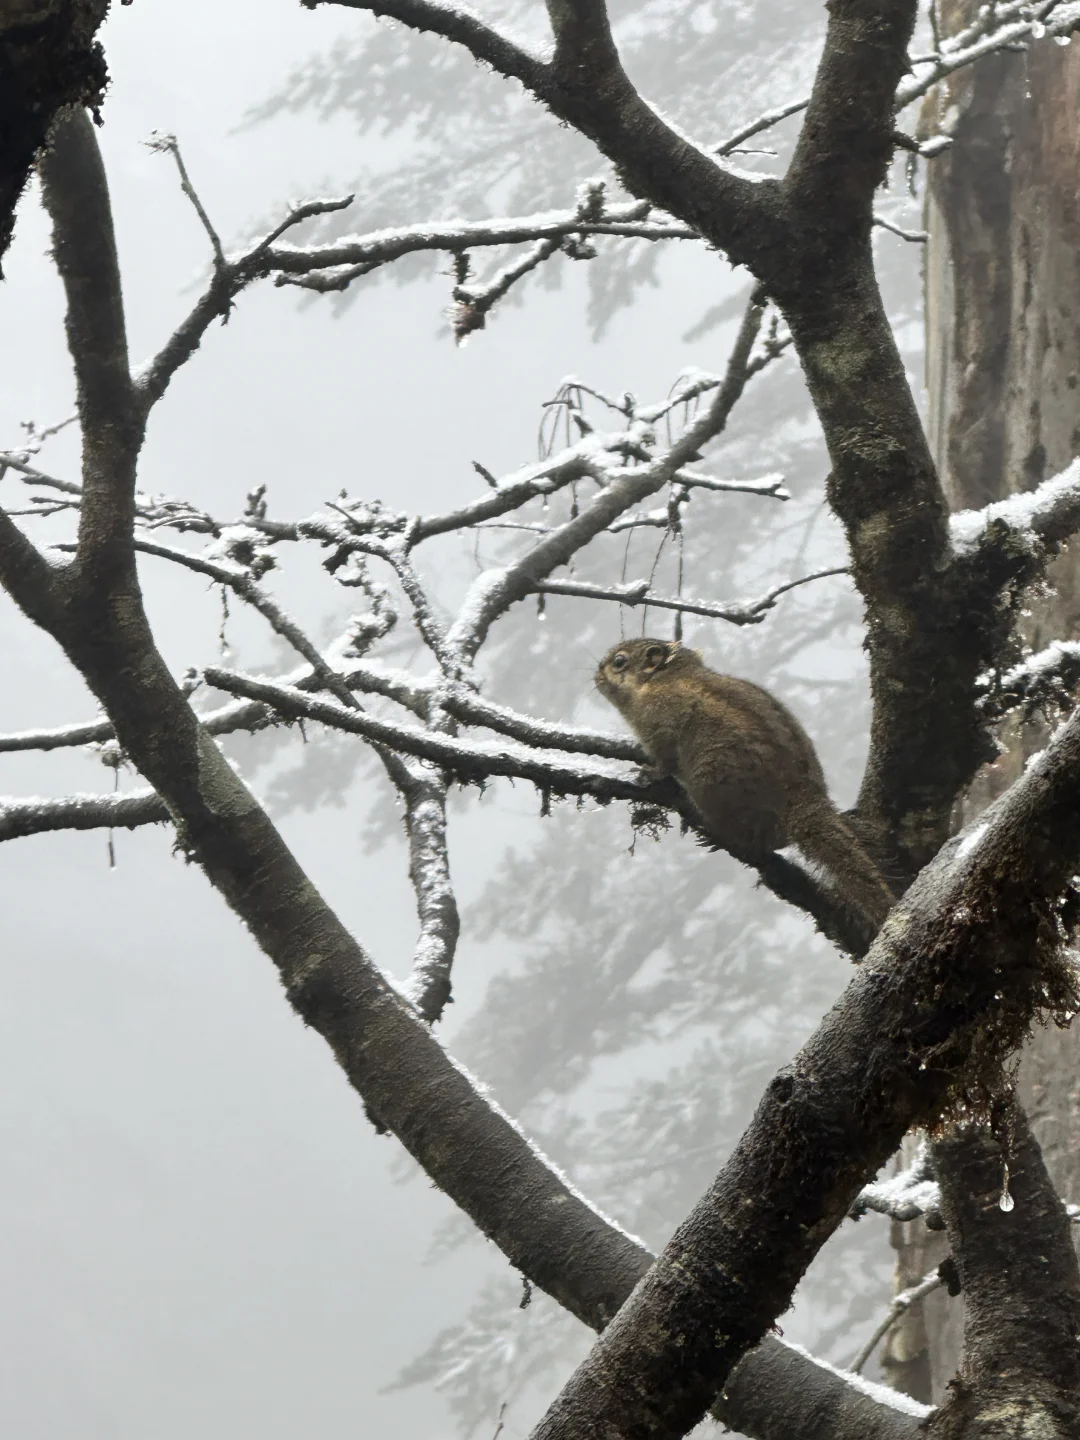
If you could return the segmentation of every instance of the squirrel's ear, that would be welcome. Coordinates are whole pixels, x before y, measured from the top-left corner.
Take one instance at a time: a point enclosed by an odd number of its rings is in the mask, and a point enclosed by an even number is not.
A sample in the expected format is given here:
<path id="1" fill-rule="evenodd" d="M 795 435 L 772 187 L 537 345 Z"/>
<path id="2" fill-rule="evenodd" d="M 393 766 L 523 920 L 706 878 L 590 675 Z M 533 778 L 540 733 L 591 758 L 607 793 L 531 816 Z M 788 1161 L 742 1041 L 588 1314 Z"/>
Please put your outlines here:
<path id="1" fill-rule="evenodd" d="M 651 644 L 646 650 L 645 654 L 644 669 L 651 671 L 660 668 L 666 663 L 670 657 L 668 646 L 660 644 Z"/>

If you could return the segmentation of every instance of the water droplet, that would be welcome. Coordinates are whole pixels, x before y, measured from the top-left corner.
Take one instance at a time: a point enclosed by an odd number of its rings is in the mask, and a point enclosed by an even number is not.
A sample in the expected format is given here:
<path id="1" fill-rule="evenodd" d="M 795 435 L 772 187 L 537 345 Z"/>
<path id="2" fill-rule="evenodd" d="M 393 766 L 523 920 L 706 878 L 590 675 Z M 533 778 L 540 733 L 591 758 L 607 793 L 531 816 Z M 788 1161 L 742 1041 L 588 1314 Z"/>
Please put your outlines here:
<path id="1" fill-rule="evenodd" d="M 999 1208 L 1005 1213 L 1011 1212 L 1014 1208 L 1015 1202 L 1009 1190 L 1010 1171 L 1008 1163 L 1005 1163 L 1003 1168 L 1002 1191 L 999 1200 Z"/>

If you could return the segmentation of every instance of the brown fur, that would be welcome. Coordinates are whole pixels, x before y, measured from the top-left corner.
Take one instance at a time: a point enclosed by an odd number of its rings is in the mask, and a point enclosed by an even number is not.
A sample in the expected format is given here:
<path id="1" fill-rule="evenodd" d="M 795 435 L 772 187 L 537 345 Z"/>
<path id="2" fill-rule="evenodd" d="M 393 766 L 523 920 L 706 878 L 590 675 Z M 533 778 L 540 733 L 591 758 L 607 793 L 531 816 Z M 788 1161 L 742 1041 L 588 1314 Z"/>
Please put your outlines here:
<path id="1" fill-rule="evenodd" d="M 894 899 L 876 867 L 833 806 L 813 744 L 793 713 L 758 685 L 709 670 L 698 653 L 674 642 L 643 638 L 616 645 L 599 664 L 595 679 L 600 693 L 616 707 L 632 727 L 652 761 L 655 774 L 674 776 L 686 793 L 712 838 L 737 857 L 750 863 L 765 853 L 795 842 L 809 858 L 825 867 L 843 894 L 876 930 Z"/>

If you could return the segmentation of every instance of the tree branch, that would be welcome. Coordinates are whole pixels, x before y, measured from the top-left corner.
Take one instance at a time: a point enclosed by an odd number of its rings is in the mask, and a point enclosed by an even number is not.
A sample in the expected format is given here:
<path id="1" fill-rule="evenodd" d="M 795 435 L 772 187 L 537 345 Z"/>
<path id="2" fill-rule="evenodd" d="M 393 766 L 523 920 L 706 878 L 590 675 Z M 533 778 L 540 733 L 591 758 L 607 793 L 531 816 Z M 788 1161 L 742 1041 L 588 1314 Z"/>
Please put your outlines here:
<path id="1" fill-rule="evenodd" d="M 938 1270 L 934 1270 L 914 1285 L 894 1295 L 883 1318 L 875 1328 L 870 1337 L 860 1349 L 851 1363 L 850 1369 L 855 1374 L 860 1374 L 879 1342 L 895 1325 L 900 1318 L 912 1305 L 916 1304 L 940 1286 L 942 1282 Z"/>
<path id="2" fill-rule="evenodd" d="M 580 236 L 610 236 L 654 240 L 693 240 L 701 238 L 691 226 L 666 219 L 650 219 L 648 203 L 636 201 L 626 204 L 601 208 L 597 214 L 583 213 L 580 206 L 573 211 L 539 213 L 535 215 L 482 221 L 430 222 L 379 231 L 367 236 L 342 238 L 324 246 L 298 246 L 276 245 L 265 250 L 261 258 L 265 274 L 276 274 L 275 284 L 297 286 L 325 293 L 345 290 L 354 280 L 409 254 L 437 251 L 458 255 L 479 248 L 550 243 L 557 250 L 559 242 Z"/>
<path id="3" fill-rule="evenodd" d="M 450 875 L 446 827 L 447 781 L 436 772 L 427 773 L 422 765 L 409 767 L 407 783 L 398 782 L 406 803 L 405 821 L 410 853 L 409 874 L 417 900 L 420 933 L 414 953 L 413 968 L 402 992 L 428 1024 L 436 1024 L 451 999 L 451 972 L 460 932 L 460 918 Z"/>
<path id="4" fill-rule="evenodd" d="M 8 249 L 14 229 L 15 210 L 38 152 L 46 141 L 56 116 L 70 106 L 85 106 L 95 110 L 102 104 L 108 77 L 103 51 L 95 36 L 109 9 L 107 0 L 7 0 L 0 15 L 0 145 L 0 260 Z"/>
<path id="5" fill-rule="evenodd" d="M 105 172 L 92 123 L 84 111 L 70 111 L 56 124 L 50 148 L 40 163 L 44 202 L 53 224 L 53 254 L 67 297 L 66 334 L 77 382 L 77 399 L 83 446 L 83 477 L 77 564 L 103 584 L 102 569 L 116 566 L 133 573 L 130 549 L 134 507 L 135 467 L 145 428 L 130 377 L 120 276 Z"/>
<path id="6" fill-rule="evenodd" d="M 557 45 L 550 65 L 518 47 L 470 13 L 426 0 L 302 0 L 307 9 L 329 2 L 395 18 L 413 30 L 435 33 L 463 46 L 502 75 L 519 80 L 560 119 L 574 126 L 612 160 L 629 189 L 676 215 L 742 264 L 780 241 L 776 186 L 728 169 L 667 124 L 637 92 L 626 75 L 610 37 L 600 0 L 560 0 L 550 11 Z"/>
<path id="7" fill-rule="evenodd" d="M 960 1125 L 934 1144 L 935 1160 L 942 1187 L 942 1209 L 965 1301 L 964 1350 L 958 1385 L 953 1386 L 930 1433 L 939 1436 L 955 1434 L 958 1421 L 973 1434 L 993 1434 L 992 1418 L 1008 1414 L 1013 1433 L 1073 1434 L 1080 1423 L 1080 1275 L 1066 1211 L 1056 1193 L 1021 1107 L 1011 1100 L 996 1139 L 984 1126 Z M 1013 1200 L 1010 1208 L 1002 1204 L 1005 1195 Z"/>
<path id="8" fill-rule="evenodd" d="M 321 4 L 330 3 L 391 18 L 420 33 L 432 33 L 464 46 L 476 58 L 506 77 L 519 80 L 538 95 L 545 86 L 548 68 L 543 60 L 485 23 L 474 12 L 432 0 L 300 0 L 303 8 L 314 10 Z"/>
<path id="9" fill-rule="evenodd" d="M 1057 553 L 1058 548 L 1080 529 L 1080 457 L 1060 473 L 1043 482 L 1033 490 L 1020 492 L 977 510 L 960 511 L 950 517 L 950 537 L 959 557 L 970 562 L 975 569 L 991 569 L 996 572 L 1003 561 L 1008 562 L 1020 554 L 1041 564 Z"/>
<path id="10" fill-rule="evenodd" d="M 940 1191 L 931 1167 L 929 1147 L 924 1139 L 920 1143 L 912 1165 L 883 1181 L 875 1181 L 863 1188 L 849 1212 L 853 1219 L 872 1211 L 903 1222 L 929 1215 L 936 1215 L 940 1204 Z"/>
<path id="11" fill-rule="evenodd" d="M 649 608 L 658 608 L 723 620 L 736 625 L 759 624 L 782 595 L 814 580 L 848 573 L 846 567 L 833 567 L 775 586 L 757 599 L 729 605 L 652 594 L 649 580 L 644 579 L 615 586 L 599 586 L 587 582 L 552 580 L 538 581 L 533 588 L 537 593 L 563 595 L 612 601 L 631 607 L 641 604 Z"/>
<path id="12" fill-rule="evenodd" d="M 670 793 L 660 782 L 650 783 L 630 778 L 620 771 L 574 762 L 564 756 L 545 754 L 523 746 L 507 746 L 492 742 L 467 742 L 427 729 L 400 725 L 291 688 L 218 667 L 207 667 L 202 674 L 208 683 L 227 692 L 267 704 L 284 717 L 317 721 L 440 766 L 469 784 L 495 776 L 523 779 L 556 794 L 591 796 L 602 801 L 624 799 L 639 803 L 658 803 Z"/>
<path id="13" fill-rule="evenodd" d="M 1075 974 L 1061 955 L 1059 904 L 1080 858 L 1080 814 L 1074 800 L 1080 777 L 1080 717 L 1078 712 L 1011 790 L 987 811 L 974 831 L 948 844 L 901 901 L 847 990 L 790 1067 L 774 1079 L 732 1157 L 534 1432 L 537 1440 L 568 1436 L 680 1437 L 698 1421 L 729 1369 L 784 1311 L 808 1263 L 909 1128 L 937 1121 L 948 1103 L 985 1104 L 986 1087 L 997 1083 L 998 1064 L 1020 1044 L 1035 1014 L 1047 1006 L 1062 1014 L 1078 1007 Z"/>
<path id="14" fill-rule="evenodd" d="M 446 639 L 464 663 L 471 663 L 494 621 L 546 579 L 622 513 L 663 486 L 710 440 L 724 428 L 752 373 L 751 354 L 764 315 L 764 305 L 754 297 L 747 308 L 726 371 L 725 378 L 706 411 L 694 421 L 665 453 L 648 464 L 609 477 L 609 483 L 578 515 L 540 541 L 526 556 L 502 570 L 486 572 L 474 583 Z"/>
<path id="15" fill-rule="evenodd" d="M 907 68 L 907 49 L 916 18 L 916 0 L 831 0 L 825 44 L 806 115 L 784 183 L 785 194 L 798 211 L 813 210 L 816 225 L 843 233 L 870 228 L 873 194 L 883 182 L 893 151 L 893 114 L 896 89 Z"/>
<path id="16" fill-rule="evenodd" d="M 1022 662 L 1001 674 L 992 673 L 983 678 L 979 704 L 981 713 L 989 720 L 996 721 L 1019 709 L 1027 716 L 1040 709 L 1057 712 L 1069 709 L 1075 702 L 1074 692 L 1080 681 L 1080 641 L 1056 641 L 1041 651 L 1029 656 Z"/>
<path id="17" fill-rule="evenodd" d="M 39 799 L 0 799 L 0 842 L 60 830 L 82 830 L 108 828 L 132 828 L 170 820 L 168 810 L 155 791 L 148 789 L 125 794 L 103 795 L 75 795 L 53 800 Z"/>
<path id="18" fill-rule="evenodd" d="M 206 331 L 215 320 L 226 318 L 237 295 L 252 282 L 273 272 L 273 241 L 288 229 L 308 219 L 346 209 L 354 200 L 351 196 L 313 200 L 291 207 L 285 219 L 266 237 L 233 259 L 215 256 L 215 265 L 209 285 L 188 315 L 158 353 L 139 372 L 134 383 L 139 408 L 144 417 L 164 393 L 173 376 L 197 350 Z"/>

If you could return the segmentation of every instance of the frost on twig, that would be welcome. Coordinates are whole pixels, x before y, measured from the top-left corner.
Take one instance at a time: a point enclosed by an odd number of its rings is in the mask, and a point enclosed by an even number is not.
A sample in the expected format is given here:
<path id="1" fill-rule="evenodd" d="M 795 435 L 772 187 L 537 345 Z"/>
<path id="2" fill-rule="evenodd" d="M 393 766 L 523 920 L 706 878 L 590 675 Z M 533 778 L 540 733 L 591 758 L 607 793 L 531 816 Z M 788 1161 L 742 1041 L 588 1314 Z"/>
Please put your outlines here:
<path id="1" fill-rule="evenodd" d="M 725 604 L 701 601 L 680 597 L 661 596 L 654 593 L 648 580 L 644 579 L 606 587 L 575 581 L 538 581 L 534 588 L 539 593 L 571 596 L 612 601 L 631 607 L 641 605 L 723 620 L 736 625 L 759 624 L 783 595 L 798 587 L 822 578 L 847 574 L 846 567 L 833 567 L 773 587 L 758 598 L 737 603 Z"/>
<path id="2" fill-rule="evenodd" d="M 102 795 L 73 795 L 57 799 L 31 798 L 0 798 L 0 842 L 51 831 L 109 828 L 133 828 L 170 819 L 166 807 L 154 791 L 145 789 L 124 794 Z"/>
<path id="3" fill-rule="evenodd" d="M 754 599 L 726 605 L 654 592 L 650 583 L 594 585 L 554 576 L 601 535 L 611 534 L 647 495 L 669 490 L 665 524 L 674 526 L 691 489 L 787 499 L 782 475 L 721 479 L 700 469 L 702 449 L 720 434 L 748 382 L 782 354 L 788 342 L 772 324 L 761 335 L 764 307 L 755 297 L 749 306 L 723 373 L 686 372 L 660 404 L 640 404 L 629 394 L 613 401 L 582 382 L 572 382 L 581 423 L 572 444 L 503 478 L 478 467 L 485 486 L 477 498 L 442 514 L 408 515 L 375 501 L 339 495 L 313 514 L 294 520 L 273 517 L 264 487 L 255 488 L 237 517 L 215 516 L 173 496 L 136 496 L 136 553 L 171 563 L 220 585 L 261 615 L 304 661 L 306 668 L 270 681 L 210 669 L 205 676 L 237 697 L 201 717 L 211 734 L 258 730 L 283 719 L 320 720 L 368 741 L 402 799 L 420 929 L 409 995 L 425 1019 L 436 1019 L 448 997 L 458 924 L 446 856 L 445 799 L 449 782 L 479 783 L 498 775 L 532 782 L 545 794 L 679 806 L 670 786 L 660 793 L 618 767 L 646 758 L 634 740 L 521 715 L 478 694 L 472 663 L 492 625 L 520 598 L 545 592 L 662 608 L 742 625 L 758 622 L 786 591 L 818 575 L 781 583 Z M 364 592 L 373 609 L 354 619 L 329 647 L 317 646 L 267 588 L 282 561 L 282 548 L 300 545 L 322 550 L 324 568 L 337 584 Z M 520 525 L 518 553 L 481 572 L 454 615 L 443 615 L 420 555 L 427 540 L 500 522 Z M 363 653 L 394 624 L 395 611 L 377 567 L 403 595 L 422 640 L 428 673 L 394 672 Z M 765 881 L 794 904 L 809 905 L 833 934 L 822 892 L 791 862 L 775 857 Z M 52 748 L 105 738 L 111 727 L 98 723 L 0 738 L 0 749 Z M 50 476 L 13 454 L 21 478 L 33 490 L 59 492 L 76 511 L 82 503 L 81 485 Z M 584 481 L 591 487 L 590 499 L 574 498 L 569 518 L 539 526 L 525 518 L 534 502 L 546 503 Z M 622 421 L 622 427 L 602 432 L 580 417 L 581 395 L 593 395 Z M 616 222 L 620 212 L 591 190 L 574 213 L 580 223 Z M 403 706 L 407 719 L 366 708 L 365 693 Z M 204 547 L 164 543 L 162 528 L 205 539 Z M 319 690 L 333 697 L 322 709 L 314 696 Z M 456 736 L 458 725 L 469 726 L 470 738 Z M 673 420 L 682 405 L 682 428 Z"/>
<path id="4" fill-rule="evenodd" d="M 1080 26 L 1080 3 L 1033 6 L 1029 0 L 1014 0 L 1010 3 L 980 5 L 977 19 L 951 36 L 937 39 L 932 52 L 910 56 L 911 73 L 902 81 L 896 93 L 895 106 L 897 113 L 928 93 L 942 79 L 996 52 L 1010 50 L 1049 37 L 1062 38 L 1071 36 Z M 770 108 L 712 148 L 719 157 L 734 155 L 747 140 L 759 135 L 807 108 L 808 96 Z M 919 152 L 930 159 L 948 145 L 948 136 L 919 143 Z"/>

